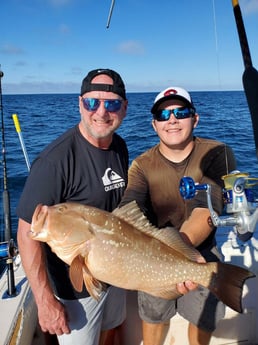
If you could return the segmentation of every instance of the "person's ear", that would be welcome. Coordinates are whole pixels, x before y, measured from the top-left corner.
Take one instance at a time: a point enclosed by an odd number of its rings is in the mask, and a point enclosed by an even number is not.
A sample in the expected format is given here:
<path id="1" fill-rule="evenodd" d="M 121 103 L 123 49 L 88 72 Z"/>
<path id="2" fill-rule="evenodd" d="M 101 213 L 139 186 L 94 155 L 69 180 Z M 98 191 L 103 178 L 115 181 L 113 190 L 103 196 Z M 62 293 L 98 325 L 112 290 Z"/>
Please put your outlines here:
<path id="1" fill-rule="evenodd" d="M 196 128 L 198 124 L 199 120 L 199 116 L 197 113 L 193 116 L 192 120 L 193 118 L 193 128 Z"/>

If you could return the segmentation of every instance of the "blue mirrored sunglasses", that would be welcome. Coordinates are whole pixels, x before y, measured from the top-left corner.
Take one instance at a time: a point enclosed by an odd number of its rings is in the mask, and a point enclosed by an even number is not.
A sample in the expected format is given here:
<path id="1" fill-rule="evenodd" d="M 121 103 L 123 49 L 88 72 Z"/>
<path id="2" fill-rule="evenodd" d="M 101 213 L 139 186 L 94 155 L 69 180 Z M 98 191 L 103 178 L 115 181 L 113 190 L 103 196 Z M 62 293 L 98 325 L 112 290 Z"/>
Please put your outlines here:
<path id="1" fill-rule="evenodd" d="M 95 98 L 82 98 L 83 104 L 85 109 L 89 111 L 95 111 L 99 108 L 101 101 L 103 101 L 105 109 L 110 112 L 116 112 L 120 110 L 121 109 L 122 101 L 118 99 L 107 100 L 102 100 Z"/>
<path id="2" fill-rule="evenodd" d="M 153 115 L 153 119 L 157 120 L 158 121 L 168 121 L 172 113 L 174 115 L 176 119 L 183 119 L 187 118 L 192 117 L 195 115 L 195 110 L 194 108 L 184 107 L 179 107 L 181 108 L 169 109 L 165 109 L 159 110 L 154 114 Z"/>

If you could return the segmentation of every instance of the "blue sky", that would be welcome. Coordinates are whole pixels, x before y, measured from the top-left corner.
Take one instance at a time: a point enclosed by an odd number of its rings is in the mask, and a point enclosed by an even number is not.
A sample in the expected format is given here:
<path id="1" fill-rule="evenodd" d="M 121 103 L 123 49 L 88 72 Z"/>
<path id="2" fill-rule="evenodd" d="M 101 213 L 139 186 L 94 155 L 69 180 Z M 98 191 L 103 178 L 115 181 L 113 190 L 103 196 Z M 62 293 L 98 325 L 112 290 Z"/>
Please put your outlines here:
<path id="1" fill-rule="evenodd" d="M 170 85 L 182 86 L 191 91 L 198 90 L 242 90 L 242 75 L 244 68 L 231 0 L 116 0 L 109 29 L 106 26 L 111 0 L 2 0 L 0 8 L 1 12 L 0 29 L 1 34 L 0 47 L 0 63 L 4 76 L 2 80 L 2 91 L 7 94 L 28 93 L 78 93 L 82 79 L 90 69 L 102 67 L 115 69 L 120 73 L 126 83 L 127 91 L 158 91 Z M 254 67 L 258 69 L 258 0 L 239 0 Z"/>

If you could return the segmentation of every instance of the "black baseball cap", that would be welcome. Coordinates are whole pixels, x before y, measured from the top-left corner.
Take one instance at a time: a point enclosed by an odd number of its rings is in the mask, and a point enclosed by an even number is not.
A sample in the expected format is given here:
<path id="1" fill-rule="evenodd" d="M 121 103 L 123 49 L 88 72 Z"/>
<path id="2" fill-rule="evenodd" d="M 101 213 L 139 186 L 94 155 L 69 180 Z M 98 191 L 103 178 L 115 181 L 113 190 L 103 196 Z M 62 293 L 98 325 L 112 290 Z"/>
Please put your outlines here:
<path id="1" fill-rule="evenodd" d="M 109 69 L 102 69 L 101 68 L 90 71 L 87 76 L 83 79 L 81 87 L 81 97 L 84 93 L 92 91 L 101 91 L 112 92 L 117 94 L 126 100 L 126 92 L 124 83 L 121 77 L 118 73 L 113 70 Z M 113 85 L 109 84 L 96 83 L 92 83 L 92 79 L 98 75 L 100 75 L 103 74 L 110 76 L 113 81 Z"/>

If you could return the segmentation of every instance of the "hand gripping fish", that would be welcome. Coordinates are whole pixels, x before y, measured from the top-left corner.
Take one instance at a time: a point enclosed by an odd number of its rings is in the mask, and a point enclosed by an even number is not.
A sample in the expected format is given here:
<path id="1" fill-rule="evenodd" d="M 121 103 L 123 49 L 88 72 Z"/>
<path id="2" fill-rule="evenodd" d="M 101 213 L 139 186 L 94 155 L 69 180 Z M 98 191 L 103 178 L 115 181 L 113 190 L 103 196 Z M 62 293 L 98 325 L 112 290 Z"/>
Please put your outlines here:
<path id="1" fill-rule="evenodd" d="M 255 276 L 250 271 L 234 265 L 218 262 L 196 263 L 199 252 L 185 243 L 181 238 L 178 232 L 171 228 L 158 229 L 150 223 L 134 201 L 122 207 L 115 209 L 112 213 L 92 207 L 76 203 L 64 203 L 51 206 L 38 205 L 33 216 L 30 235 L 32 239 L 47 243 L 55 254 L 69 266 L 70 278 L 75 289 L 81 292 L 84 282 L 88 292 L 97 300 L 100 292 L 105 288 L 105 283 L 130 290 L 143 291 L 155 296 L 167 299 L 174 299 L 180 296 L 176 288 L 177 283 L 190 280 L 206 287 L 219 299 L 236 311 L 242 312 L 242 291 L 245 280 Z"/>

